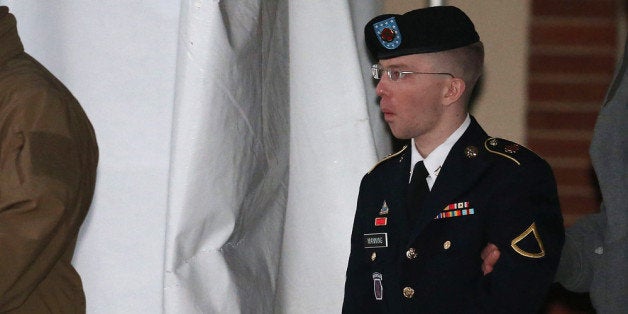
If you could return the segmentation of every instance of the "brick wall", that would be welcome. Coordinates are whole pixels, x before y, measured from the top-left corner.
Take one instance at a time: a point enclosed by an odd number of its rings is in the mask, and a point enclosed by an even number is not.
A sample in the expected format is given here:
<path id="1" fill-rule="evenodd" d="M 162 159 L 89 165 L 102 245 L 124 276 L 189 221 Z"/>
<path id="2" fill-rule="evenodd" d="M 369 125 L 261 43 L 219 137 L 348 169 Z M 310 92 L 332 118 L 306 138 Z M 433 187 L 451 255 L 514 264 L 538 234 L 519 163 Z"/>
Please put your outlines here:
<path id="1" fill-rule="evenodd" d="M 527 143 L 530 148 L 548 160 L 555 172 L 565 223 L 569 227 L 580 215 L 599 211 L 599 194 L 589 157 L 588 150 L 597 114 L 612 78 L 618 49 L 617 32 L 618 2 L 613 0 L 533 0 L 530 30 L 530 40 L 527 125 L 528 125 Z"/>
<path id="2" fill-rule="evenodd" d="M 600 198 L 598 188 L 591 165 L 588 151 L 597 115 L 613 75 L 618 49 L 624 46 L 617 43 L 618 21 L 621 6 L 617 0 L 531 0 L 529 71 L 528 83 L 527 145 L 550 163 L 556 176 L 560 200 L 566 227 L 570 225 L 582 215 L 599 211 Z M 546 306 L 541 312 L 554 314 L 595 313 L 586 294 L 574 294 L 555 284 L 550 292 Z"/>

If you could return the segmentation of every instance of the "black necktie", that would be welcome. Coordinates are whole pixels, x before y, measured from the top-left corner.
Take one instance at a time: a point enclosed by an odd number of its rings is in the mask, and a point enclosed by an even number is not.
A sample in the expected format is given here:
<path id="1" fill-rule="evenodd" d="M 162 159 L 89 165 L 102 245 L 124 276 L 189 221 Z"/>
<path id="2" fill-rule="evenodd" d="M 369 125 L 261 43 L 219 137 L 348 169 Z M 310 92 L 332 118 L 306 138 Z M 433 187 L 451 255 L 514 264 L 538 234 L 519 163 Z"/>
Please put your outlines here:
<path id="1" fill-rule="evenodd" d="M 419 212 L 420 207 L 421 203 L 425 197 L 429 193 L 429 189 L 426 180 L 428 173 L 424 165 L 423 161 L 420 161 L 415 164 L 411 180 L 408 186 L 408 196 L 407 194 L 408 205 L 407 209 L 410 226 L 414 225 Z"/>

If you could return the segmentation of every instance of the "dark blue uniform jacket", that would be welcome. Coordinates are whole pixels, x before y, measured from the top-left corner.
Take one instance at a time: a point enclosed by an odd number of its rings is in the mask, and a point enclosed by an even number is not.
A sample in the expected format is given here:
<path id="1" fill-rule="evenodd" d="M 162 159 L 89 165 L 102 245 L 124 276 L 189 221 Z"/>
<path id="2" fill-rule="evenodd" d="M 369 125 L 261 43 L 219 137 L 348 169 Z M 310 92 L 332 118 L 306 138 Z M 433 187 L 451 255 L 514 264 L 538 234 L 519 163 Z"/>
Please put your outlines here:
<path id="1" fill-rule="evenodd" d="M 556 271 L 564 238 L 564 231 L 553 174 L 548 164 L 534 153 L 519 145 L 503 139 L 489 138 L 473 117 L 471 124 L 449 153 L 429 194 L 419 209 L 419 217 L 414 225 L 409 225 L 407 219 L 406 197 L 411 157 L 410 149 L 405 148 L 383 160 L 364 176 L 361 184 L 351 240 L 351 251 L 346 277 L 343 313 L 535 313 L 542 303 Z M 502 254 L 492 273 L 486 276 L 482 274 L 480 252 L 489 242 L 497 245 Z"/>

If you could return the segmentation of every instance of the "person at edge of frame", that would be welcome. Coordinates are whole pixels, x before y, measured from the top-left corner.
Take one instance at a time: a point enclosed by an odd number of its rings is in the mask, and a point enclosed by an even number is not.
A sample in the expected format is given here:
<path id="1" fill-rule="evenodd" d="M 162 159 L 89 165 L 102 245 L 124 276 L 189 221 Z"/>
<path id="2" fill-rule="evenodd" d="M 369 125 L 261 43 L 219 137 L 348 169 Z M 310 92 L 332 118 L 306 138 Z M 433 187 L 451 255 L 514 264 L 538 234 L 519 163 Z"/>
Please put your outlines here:
<path id="1" fill-rule="evenodd" d="M 6 6 L 0 6 L 0 312 L 13 314 L 22 313 L 86 313 L 86 303 L 81 278 L 71 263 L 79 231 L 90 206 L 94 192 L 98 159 L 98 148 L 93 128 L 83 109 L 67 88 L 39 63 L 25 52 L 17 31 L 17 22 Z"/>
<path id="2" fill-rule="evenodd" d="M 628 189 L 628 122 L 628 74 L 626 67 L 628 60 L 628 37 L 624 45 L 624 52 L 622 60 L 616 68 L 614 79 L 609 88 L 596 122 L 590 148 L 590 156 L 602 196 L 599 213 L 584 216 L 566 230 L 566 238 L 555 280 L 567 290 L 579 293 L 588 292 L 594 309 L 600 314 L 628 313 L 628 202 L 625 195 Z M 497 246 L 491 244 L 482 252 L 484 273 L 490 273 L 500 259 L 501 252 Z"/>

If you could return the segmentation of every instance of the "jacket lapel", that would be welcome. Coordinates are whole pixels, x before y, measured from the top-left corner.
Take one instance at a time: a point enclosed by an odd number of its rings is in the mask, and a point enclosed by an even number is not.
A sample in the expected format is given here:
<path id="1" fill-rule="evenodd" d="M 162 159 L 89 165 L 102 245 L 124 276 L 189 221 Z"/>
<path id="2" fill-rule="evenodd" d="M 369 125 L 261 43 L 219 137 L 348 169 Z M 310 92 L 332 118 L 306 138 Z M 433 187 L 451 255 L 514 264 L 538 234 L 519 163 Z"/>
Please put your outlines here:
<path id="1" fill-rule="evenodd" d="M 412 243 L 428 223 L 430 223 L 445 206 L 455 201 L 455 199 L 471 188 L 489 166 L 488 160 L 483 148 L 484 142 L 488 136 L 472 116 L 472 120 L 470 126 L 452 148 L 443 164 L 436 181 L 431 191 L 421 207 L 420 213 L 416 223 L 410 232 L 409 244 Z M 477 157 L 467 157 L 465 150 L 468 147 L 475 147 L 478 152 Z"/>
<path id="2" fill-rule="evenodd" d="M 399 232 L 398 236 L 403 238 L 407 237 L 410 227 L 407 220 L 406 203 L 407 186 L 409 179 L 409 173 L 411 157 L 411 149 L 406 149 L 400 157 L 399 162 L 394 163 L 392 171 L 388 172 L 392 174 L 388 183 L 388 188 L 391 189 L 389 198 L 396 201 L 395 207 L 395 211 L 391 213 L 391 217 L 396 225 L 395 229 Z M 402 243 L 406 242 L 404 238 L 401 242 Z"/>

